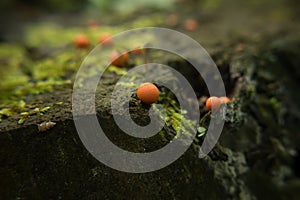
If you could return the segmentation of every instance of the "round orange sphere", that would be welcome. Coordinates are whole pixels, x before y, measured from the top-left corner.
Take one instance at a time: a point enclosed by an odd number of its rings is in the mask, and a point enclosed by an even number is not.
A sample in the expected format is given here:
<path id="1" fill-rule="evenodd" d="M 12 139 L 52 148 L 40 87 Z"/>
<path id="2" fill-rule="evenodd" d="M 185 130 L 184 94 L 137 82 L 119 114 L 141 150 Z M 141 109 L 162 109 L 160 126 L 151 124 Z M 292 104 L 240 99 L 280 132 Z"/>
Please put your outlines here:
<path id="1" fill-rule="evenodd" d="M 213 97 L 209 97 L 206 101 L 206 106 L 208 110 L 217 109 L 220 107 L 221 103 L 220 99 L 218 97 L 212 96 Z"/>
<path id="2" fill-rule="evenodd" d="M 184 22 L 184 26 L 186 30 L 192 31 L 198 28 L 198 24 L 196 20 L 192 19 L 188 19 Z"/>
<path id="3" fill-rule="evenodd" d="M 127 63 L 129 59 L 129 55 L 128 52 L 124 51 L 121 55 L 116 51 L 113 51 L 110 55 L 110 60 L 112 65 L 119 67 L 124 67 L 126 63 Z"/>
<path id="4" fill-rule="evenodd" d="M 107 33 L 99 37 L 98 41 L 99 43 L 103 43 L 104 46 L 110 46 L 114 44 L 114 42 L 112 36 L 109 34 Z"/>
<path id="5" fill-rule="evenodd" d="M 138 97 L 143 103 L 150 104 L 157 102 L 157 101 L 159 97 L 160 93 L 158 89 L 154 84 L 150 83 L 143 83 L 138 87 L 137 94 Z"/>
<path id="6" fill-rule="evenodd" d="M 219 98 L 222 104 L 223 103 L 229 103 L 231 101 L 230 98 L 229 98 L 225 96 Z"/>
<path id="7" fill-rule="evenodd" d="M 87 36 L 83 34 L 80 34 L 76 36 L 74 40 L 74 45 L 79 48 L 84 48 L 88 47 L 90 43 L 88 38 Z"/>
<path id="8" fill-rule="evenodd" d="M 142 48 L 144 47 L 137 47 L 136 49 L 132 50 L 132 53 L 137 55 L 142 53 L 144 49 Z"/>

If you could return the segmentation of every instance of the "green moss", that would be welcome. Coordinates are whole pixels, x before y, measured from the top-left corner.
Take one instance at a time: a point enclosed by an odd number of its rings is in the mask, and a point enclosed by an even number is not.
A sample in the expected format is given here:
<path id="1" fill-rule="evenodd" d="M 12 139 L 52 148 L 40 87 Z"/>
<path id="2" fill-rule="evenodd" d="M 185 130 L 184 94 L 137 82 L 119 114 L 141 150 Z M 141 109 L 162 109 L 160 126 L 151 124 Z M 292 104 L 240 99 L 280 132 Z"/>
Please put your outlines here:
<path id="1" fill-rule="evenodd" d="M 60 86 L 72 84 L 75 78 L 76 73 L 85 58 L 93 47 L 97 46 L 99 37 L 106 33 L 113 35 L 129 29 L 130 28 L 135 28 L 142 24 L 149 26 L 153 26 L 163 21 L 157 14 L 153 19 L 146 17 L 136 19 L 135 21 L 118 26 L 108 26 L 102 25 L 96 28 L 82 27 L 68 27 L 68 28 L 50 23 L 43 23 L 27 26 L 26 32 L 22 45 L 10 44 L 0 44 L 0 64 L 1 62 L 0 77 L 2 82 L 0 86 L 1 95 L 0 96 L 0 120 L 10 117 L 14 115 L 19 115 L 19 124 L 22 124 L 31 115 L 28 114 L 30 105 L 22 106 L 18 105 L 26 96 L 41 94 L 45 92 L 52 92 L 56 86 Z M 93 67 L 88 68 L 79 82 L 91 76 L 95 76 L 104 69 L 107 58 L 103 57 L 104 54 L 100 54 L 97 57 L 90 59 L 88 64 Z M 91 46 L 86 49 L 78 49 L 72 44 L 75 37 L 81 33 L 86 34 L 90 40 Z M 137 42 L 139 38 L 128 38 L 128 40 L 121 41 L 120 47 L 117 51 L 131 50 L 126 48 L 135 43 L 137 47 L 143 45 Z M 105 73 L 111 73 L 124 76 L 127 72 L 126 68 L 121 69 L 113 66 L 110 66 Z M 142 64 L 144 61 L 144 56 L 130 56 L 130 63 L 135 63 Z"/>
<path id="2" fill-rule="evenodd" d="M 18 122 L 18 124 L 23 124 L 27 118 L 28 119 L 30 116 L 35 115 L 42 115 L 46 113 L 51 107 L 49 106 L 47 106 L 43 108 L 39 108 L 37 107 L 28 111 L 24 112 L 22 112 L 20 113 L 21 117 Z"/>
<path id="3" fill-rule="evenodd" d="M 130 28 L 137 28 L 150 27 L 154 27 L 163 24 L 165 24 L 165 16 L 164 16 L 160 14 L 156 14 L 149 17 L 150 16 L 141 17 L 139 18 L 127 25 Z"/>
<path id="4" fill-rule="evenodd" d="M 102 172 L 100 167 L 96 167 L 92 169 L 91 170 L 92 176 L 95 177 Z"/>
<path id="5" fill-rule="evenodd" d="M 75 71 L 79 68 L 82 61 L 85 55 L 82 51 L 65 51 L 67 52 L 60 53 L 57 55 L 53 57 L 47 58 L 47 59 L 35 62 L 33 67 L 32 69 L 32 73 L 33 79 L 38 80 L 44 80 L 49 78 L 54 79 L 60 79 L 65 78 L 65 76 L 69 73 L 74 74 Z"/>
<path id="6" fill-rule="evenodd" d="M 2 119 L 13 116 L 15 114 L 24 111 L 26 106 L 26 103 L 22 100 L 16 101 L 18 100 L 13 100 L 11 101 L 7 101 L 6 104 L 0 104 L 0 121 L 1 123 Z"/>
<path id="7" fill-rule="evenodd" d="M 115 73 L 115 74 L 119 75 L 123 75 L 127 74 L 127 70 L 124 69 L 119 67 L 114 66 L 110 66 L 107 70 L 107 72 Z"/>
<path id="8" fill-rule="evenodd" d="M 275 111 L 278 111 L 281 107 L 280 102 L 274 97 L 273 96 L 270 100 L 270 104 Z"/>
<path id="9" fill-rule="evenodd" d="M 169 141 L 168 138 L 178 137 L 177 133 L 181 132 L 187 135 L 193 136 L 195 134 L 191 134 L 195 131 L 195 121 L 189 120 L 183 116 L 188 112 L 185 110 L 181 109 L 179 103 L 175 100 L 175 97 L 173 93 L 165 88 L 159 86 L 160 90 L 160 95 L 159 99 L 157 103 L 152 105 L 155 112 L 159 114 L 162 118 L 165 121 L 166 125 L 164 129 L 160 131 L 159 135 L 161 136 L 162 141 L 166 142 Z M 130 75 L 133 75 L 129 77 L 126 82 L 118 82 L 117 84 L 122 87 L 126 88 L 130 88 L 135 91 L 138 86 L 135 82 L 136 78 L 141 78 L 136 74 Z M 166 113 L 163 113 L 158 107 L 158 105 L 162 106 Z M 137 104 L 138 106 L 142 106 L 142 104 Z"/>
<path id="10" fill-rule="evenodd" d="M 77 35 L 75 34 L 81 32 L 81 30 L 76 28 L 74 29 L 65 29 L 62 27 L 57 25 L 46 23 L 45 24 L 41 24 L 29 27 L 27 30 L 25 37 L 25 43 L 27 46 L 40 48 L 44 46 L 45 45 L 49 46 L 62 47 L 68 44 L 71 44 L 73 40 L 72 39 Z"/>
<path id="11" fill-rule="evenodd" d="M 126 30 L 126 28 L 121 26 L 103 26 L 96 28 L 91 29 L 87 27 L 72 27 L 66 28 L 55 24 L 49 23 L 43 23 L 45 24 L 40 24 L 32 26 L 28 28 L 25 37 L 25 43 L 27 46 L 40 48 L 46 45 L 49 47 L 64 48 L 69 45 L 72 45 L 74 38 L 79 34 L 83 34 L 87 35 L 90 40 L 91 46 L 92 47 L 97 45 L 99 37 L 105 33 L 109 33 L 113 35 L 121 32 Z"/>
<path id="12" fill-rule="evenodd" d="M 170 127 L 177 133 L 181 130 L 184 134 L 188 135 L 193 136 L 193 132 L 194 128 L 196 122 L 191 120 L 186 119 L 184 116 L 187 112 L 186 110 L 181 109 L 179 105 L 174 99 L 173 93 L 162 88 L 158 103 L 162 105 L 164 108 L 166 112 L 166 116 L 163 115 L 157 108 L 154 103 L 154 110 L 160 114 L 164 120 L 167 126 Z M 163 140 L 167 137 L 162 134 L 159 135 L 161 135 Z M 170 132 L 169 132 L 166 134 L 174 134 Z M 179 135 L 175 135 L 176 138 Z"/>
<path id="13" fill-rule="evenodd" d="M 72 83 L 71 80 L 66 80 L 58 81 L 51 79 L 50 80 L 42 81 L 35 83 L 28 83 L 25 85 L 20 87 L 16 90 L 14 94 L 21 96 L 28 94 L 40 94 L 46 92 L 52 92 L 54 88 L 54 86 L 58 86 Z"/>
<path id="14" fill-rule="evenodd" d="M 25 56 L 24 51 L 20 46 L 12 44 L 0 44 L 0 61 L 1 65 L 0 72 L 1 83 L 0 90 L 9 90 L 14 87 L 18 85 L 25 84 L 29 79 L 29 77 L 25 74 L 24 73 L 21 68 L 21 64 L 25 64 L 27 60 Z"/>

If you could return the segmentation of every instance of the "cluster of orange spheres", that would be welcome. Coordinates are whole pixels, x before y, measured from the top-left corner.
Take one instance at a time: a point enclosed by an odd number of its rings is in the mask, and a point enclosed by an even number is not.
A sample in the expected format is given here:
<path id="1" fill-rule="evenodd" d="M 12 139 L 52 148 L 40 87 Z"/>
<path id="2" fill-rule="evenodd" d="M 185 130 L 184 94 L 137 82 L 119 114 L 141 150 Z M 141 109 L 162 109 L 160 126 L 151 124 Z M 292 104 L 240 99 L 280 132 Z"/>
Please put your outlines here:
<path id="1" fill-rule="evenodd" d="M 73 44 L 74 42 L 75 47 L 80 48 L 87 48 L 90 44 L 90 40 L 87 35 L 83 34 L 78 34 L 74 39 Z M 108 46 L 113 45 L 113 40 L 111 35 L 107 33 L 106 33 L 102 35 L 98 38 L 98 43 L 103 43 L 104 46 Z"/>
<path id="2" fill-rule="evenodd" d="M 214 110 L 219 109 L 222 104 L 224 103 L 226 104 L 230 102 L 231 101 L 230 98 L 224 96 L 222 97 L 211 96 L 213 97 L 209 97 L 206 101 L 206 108 L 209 110 Z"/>
<path id="3" fill-rule="evenodd" d="M 114 52 L 111 52 L 110 57 L 111 64 L 118 67 L 124 67 L 127 62 L 128 62 L 129 58 L 129 53 L 126 51 L 120 52 L 116 51 L 112 51 Z M 90 41 L 88 37 L 84 34 L 78 34 L 74 39 L 74 45 L 78 48 L 86 48 L 90 45 Z M 100 43 L 104 46 L 110 46 L 114 44 L 114 43 L 113 39 L 111 35 L 107 33 L 105 33 L 98 38 L 98 42 L 100 45 Z M 138 47 L 133 50 L 132 49 L 132 53 L 137 55 L 142 53 L 142 52 L 146 49 L 142 47 Z"/>
<path id="4" fill-rule="evenodd" d="M 151 104 L 157 102 L 157 101 L 159 97 L 160 93 L 157 87 L 152 83 L 147 82 L 140 85 L 137 90 L 137 95 L 140 100 L 144 103 L 147 104 Z M 224 103 L 226 104 L 230 102 L 231 101 L 230 98 L 226 97 L 227 96 L 219 97 L 211 96 L 213 97 L 209 97 L 206 101 L 206 106 L 208 110 L 218 109 Z"/>

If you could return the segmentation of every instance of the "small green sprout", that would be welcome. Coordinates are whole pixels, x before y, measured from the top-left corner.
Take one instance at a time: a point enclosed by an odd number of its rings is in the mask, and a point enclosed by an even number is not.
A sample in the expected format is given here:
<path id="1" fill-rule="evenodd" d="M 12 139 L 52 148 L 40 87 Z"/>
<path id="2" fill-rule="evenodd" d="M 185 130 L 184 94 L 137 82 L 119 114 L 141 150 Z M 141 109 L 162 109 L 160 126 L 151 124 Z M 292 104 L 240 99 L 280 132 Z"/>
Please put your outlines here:
<path id="1" fill-rule="evenodd" d="M 32 110 L 28 112 L 24 112 L 20 113 L 21 117 L 18 122 L 18 124 L 23 124 L 27 118 L 28 119 L 30 116 L 37 115 L 42 115 L 46 112 L 52 107 L 48 106 L 47 107 L 41 108 L 41 109 L 37 107 Z"/>
<path id="2" fill-rule="evenodd" d="M 0 116 L 6 116 L 7 117 L 12 116 L 13 112 L 11 108 L 4 108 L 0 110 Z"/>
<path id="3" fill-rule="evenodd" d="M 49 110 L 51 108 L 48 106 L 43 108 L 39 111 L 42 113 L 43 113 Z"/>
<path id="4" fill-rule="evenodd" d="M 20 125 L 24 123 L 27 118 L 29 118 L 29 116 L 27 117 L 28 116 L 24 117 L 21 117 L 18 121 L 19 126 Z"/>
<path id="5" fill-rule="evenodd" d="M 204 136 L 206 132 L 206 128 L 205 127 L 201 127 L 201 126 L 197 128 L 198 135 L 196 136 L 200 137 Z"/>

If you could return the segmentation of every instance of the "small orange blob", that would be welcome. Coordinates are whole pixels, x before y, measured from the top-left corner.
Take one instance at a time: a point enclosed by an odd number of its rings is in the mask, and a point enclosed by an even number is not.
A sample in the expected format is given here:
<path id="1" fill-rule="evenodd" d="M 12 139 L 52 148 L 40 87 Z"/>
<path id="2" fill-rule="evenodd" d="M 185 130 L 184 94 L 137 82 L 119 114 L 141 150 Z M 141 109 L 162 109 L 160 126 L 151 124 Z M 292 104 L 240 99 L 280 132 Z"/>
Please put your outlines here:
<path id="1" fill-rule="evenodd" d="M 167 25 L 172 26 L 176 26 L 178 23 L 178 16 L 175 14 L 170 14 L 167 18 L 167 22 L 166 20 Z"/>
<path id="2" fill-rule="evenodd" d="M 229 98 L 225 96 L 219 98 L 222 104 L 223 103 L 229 103 L 231 101 L 230 98 Z"/>
<path id="3" fill-rule="evenodd" d="M 160 93 L 157 87 L 153 84 L 148 82 L 149 83 L 144 83 L 139 86 L 137 91 L 137 95 L 140 100 L 144 103 L 149 104 L 155 103 L 158 100 Z"/>
<path id="4" fill-rule="evenodd" d="M 107 33 L 99 37 L 98 41 L 99 43 L 103 43 L 104 46 L 109 46 L 113 45 L 114 42 L 111 35 Z"/>
<path id="5" fill-rule="evenodd" d="M 214 110 L 219 108 L 221 104 L 221 102 L 219 98 L 214 96 L 210 97 L 206 100 L 206 106 L 208 110 L 210 110 L 214 109 Z"/>
<path id="6" fill-rule="evenodd" d="M 83 34 L 80 34 L 76 36 L 74 40 L 74 45 L 79 48 L 84 48 L 88 47 L 90 43 L 88 38 L 87 36 Z"/>
<path id="7" fill-rule="evenodd" d="M 116 51 L 113 51 L 110 55 L 110 60 L 112 65 L 119 67 L 124 67 L 126 63 L 127 63 L 129 59 L 129 55 L 128 52 L 124 51 L 121 55 Z"/>
<path id="8" fill-rule="evenodd" d="M 137 55 L 142 53 L 145 49 L 142 47 L 137 47 L 136 49 L 132 50 L 132 53 Z"/>
<path id="9" fill-rule="evenodd" d="M 198 28 L 198 24 L 196 20 L 192 19 L 187 19 L 184 23 L 184 28 L 187 30 L 192 31 Z"/>
<path id="10" fill-rule="evenodd" d="M 239 52 L 244 51 L 246 47 L 245 44 L 240 43 L 235 46 L 235 51 Z"/>
<path id="11" fill-rule="evenodd" d="M 87 26 L 91 29 L 95 29 L 99 27 L 99 26 L 98 22 L 94 19 L 90 19 L 89 21 L 88 19 Z"/>

